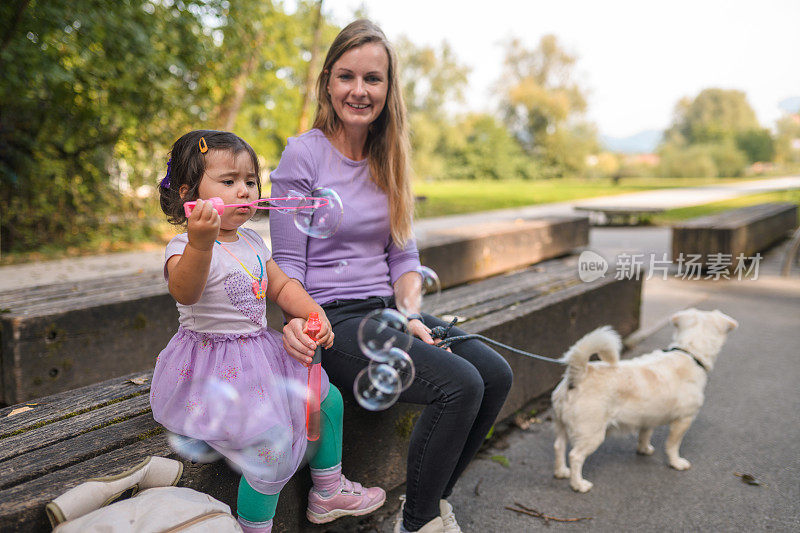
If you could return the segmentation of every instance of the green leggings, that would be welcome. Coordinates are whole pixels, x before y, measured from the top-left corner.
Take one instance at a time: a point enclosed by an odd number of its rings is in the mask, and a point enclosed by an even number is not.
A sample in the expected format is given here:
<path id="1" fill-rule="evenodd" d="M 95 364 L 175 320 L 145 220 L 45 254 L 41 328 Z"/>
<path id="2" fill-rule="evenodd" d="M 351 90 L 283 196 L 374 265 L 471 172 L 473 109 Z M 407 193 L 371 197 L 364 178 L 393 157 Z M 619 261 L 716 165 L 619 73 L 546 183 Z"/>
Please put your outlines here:
<path id="1" fill-rule="evenodd" d="M 341 394 L 337 388 L 331 384 L 327 395 L 321 406 L 319 448 L 309 462 L 312 469 L 325 469 L 333 467 L 341 463 L 343 430 L 342 426 L 343 416 L 343 403 Z M 242 475 L 239 486 L 237 506 L 239 517 L 251 522 L 262 522 L 270 520 L 274 517 L 280 493 L 270 495 L 261 493 L 252 488 Z"/>

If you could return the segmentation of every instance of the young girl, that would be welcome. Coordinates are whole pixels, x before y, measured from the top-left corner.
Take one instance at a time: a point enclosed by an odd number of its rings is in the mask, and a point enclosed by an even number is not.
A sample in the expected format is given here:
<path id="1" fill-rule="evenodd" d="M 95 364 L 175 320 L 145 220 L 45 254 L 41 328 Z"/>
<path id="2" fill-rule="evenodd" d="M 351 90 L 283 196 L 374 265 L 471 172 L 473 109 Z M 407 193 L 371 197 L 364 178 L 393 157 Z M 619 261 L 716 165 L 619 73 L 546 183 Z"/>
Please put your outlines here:
<path id="1" fill-rule="evenodd" d="M 187 133 L 174 143 L 166 176 L 160 186 L 160 205 L 172 224 L 187 225 L 187 232 L 174 237 L 166 247 L 165 276 L 179 311 L 180 329 L 157 358 L 150 398 L 154 419 L 174 433 L 201 440 L 241 466 L 243 473 L 238 490 L 238 517 L 245 532 L 270 532 L 280 490 L 300 465 L 307 449 L 304 394 L 308 372 L 307 367 L 317 345 L 331 347 L 334 337 L 324 312 L 297 282 L 291 282 L 271 258 L 269 250 L 256 232 L 240 227 L 256 213 L 253 207 L 225 208 L 221 216 L 207 200 L 219 196 L 226 205 L 248 203 L 260 198 L 259 164 L 252 148 L 238 136 L 225 132 L 203 130 Z M 311 522 L 324 523 L 345 515 L 365 515 L 382 506 L 386 493 L 378 487 L 364 488 L 341 475 L 342 431 L 342 396 L 322 372 L 320 437 L 317 451 L 310 460 L 313 487 L 309 494 L 307 516 Z M 304 332 L 290 347 L 278 332 L 266 326 L 265 296 L 280 305 L 295 331 L 302 330 L 309 313 L 318 312 L 322 326 L 315 341 Z M 187 218 L 182 204 L 197 199 L 195 208 Z"/>

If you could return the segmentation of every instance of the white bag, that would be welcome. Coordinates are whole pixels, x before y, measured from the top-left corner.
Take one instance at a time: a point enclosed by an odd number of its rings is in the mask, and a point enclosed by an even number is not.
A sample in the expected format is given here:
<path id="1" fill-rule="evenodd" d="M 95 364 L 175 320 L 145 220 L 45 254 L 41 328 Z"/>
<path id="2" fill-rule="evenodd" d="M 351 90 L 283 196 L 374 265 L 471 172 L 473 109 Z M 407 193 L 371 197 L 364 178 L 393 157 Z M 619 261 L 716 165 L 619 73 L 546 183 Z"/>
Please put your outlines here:
<path id="1" fill-rule="evenodd" d="M 231 515 L 229 506 L 203 493 L 188 488 L 172 486 L 180 479 L 183 467 L 180 462 L 160 457 L 151 457 L 130 470 L 119 475 L 91 480 L 73 488 L 46 505 L 46 512 L 56 533 L 149 533 L 162 532 L 225 533 L 242 531 L 235 518 Z M 136 495 L 107 505 L 129 491 Z"/>

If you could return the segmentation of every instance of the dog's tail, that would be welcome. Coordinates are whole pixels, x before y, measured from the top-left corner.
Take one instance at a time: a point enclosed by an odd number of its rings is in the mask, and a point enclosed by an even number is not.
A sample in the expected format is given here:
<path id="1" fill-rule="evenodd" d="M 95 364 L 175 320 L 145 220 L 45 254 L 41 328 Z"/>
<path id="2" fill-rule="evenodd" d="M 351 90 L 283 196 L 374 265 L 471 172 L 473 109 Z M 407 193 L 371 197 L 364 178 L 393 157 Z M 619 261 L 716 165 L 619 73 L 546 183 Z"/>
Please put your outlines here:
<path id="1" fill-rule="evenodd" d="M 619 361 L 622 342 L 619 334 L 609 326 L 603 326 L 587 334 L 573 345 L 560 360 L 568 364 L 567 375 L 570 386 L 574 386 L 581 382 L 585 374 L 589 359 L 593 354 L 597 354 L 601 360 L 613 365 Z"/>

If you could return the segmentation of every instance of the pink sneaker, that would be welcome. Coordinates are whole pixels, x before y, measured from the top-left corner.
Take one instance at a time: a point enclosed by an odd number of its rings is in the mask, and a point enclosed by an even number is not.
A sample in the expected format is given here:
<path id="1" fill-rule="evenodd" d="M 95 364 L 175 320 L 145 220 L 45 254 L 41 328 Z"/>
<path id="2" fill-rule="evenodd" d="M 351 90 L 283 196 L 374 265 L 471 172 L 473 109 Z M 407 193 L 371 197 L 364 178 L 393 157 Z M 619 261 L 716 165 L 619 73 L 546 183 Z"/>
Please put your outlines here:
<path id="1" fill-rule="evenodd" d="M 307 513 L 307 517 L 310 522 L 318 524 L 330 522 L 343 516 L 359 516 L 369 514 L 382 506 L 385 501 L 386 495 L 385 491 L 378 487 L 365 488 L 357 482 L 352 482 L 341 475 L 339 489 L 329 497 L 324 497 L 313 489 L 309 493 Z"/>

